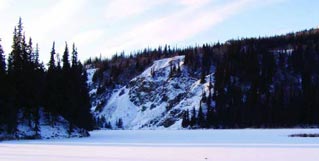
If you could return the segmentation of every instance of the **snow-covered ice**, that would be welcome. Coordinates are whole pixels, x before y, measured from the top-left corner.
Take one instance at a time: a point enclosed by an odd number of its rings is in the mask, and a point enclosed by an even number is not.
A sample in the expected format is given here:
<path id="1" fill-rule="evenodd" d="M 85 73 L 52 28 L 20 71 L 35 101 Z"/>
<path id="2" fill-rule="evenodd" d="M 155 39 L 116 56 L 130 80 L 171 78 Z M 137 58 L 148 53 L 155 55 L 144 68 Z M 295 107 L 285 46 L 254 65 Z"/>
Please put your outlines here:
<path id="1" fill-rule="evenodd" d="M 44 161 L 56 160 L 63 161 L 80 161 L 89 160 L 98 161 L 102 160 L 109 161 L 199 161 L 203 160 L 220 161 L 234 161 L 238 160 L 243 161 L 276 161 L 282 160 L 299 161 L 303 160 L 312 161 L 318 160 L 319 156 L 319 138 L 309 138 L 287 137 L 291 134 L 304 133 L 318 133 L 319 129 L 246 129 L 242 130 L 116 130 L 103 130 L 91 132 L 91 137 L 87 138 L 56 139 L 52 140 L 9 141 L 0 142 L 0 160 L 27 161 Z"/>

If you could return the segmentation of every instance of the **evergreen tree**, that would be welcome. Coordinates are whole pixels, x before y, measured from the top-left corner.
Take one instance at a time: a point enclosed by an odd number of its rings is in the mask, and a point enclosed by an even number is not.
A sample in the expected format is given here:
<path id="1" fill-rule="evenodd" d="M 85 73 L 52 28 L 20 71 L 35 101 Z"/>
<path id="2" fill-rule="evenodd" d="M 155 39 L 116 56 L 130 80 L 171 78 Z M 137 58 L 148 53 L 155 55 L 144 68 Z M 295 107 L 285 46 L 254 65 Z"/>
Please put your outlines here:
<path id="1" fill-rule="evenodd" d="M 2 48 L 2 46 L 0 43 L 0 127 L 6 123 L 6 117 L 7 117 L 5 113 L 6 113 L 6 103 L 5 103 L 7 98 L 5 97 L 7 97 L 5 88 L 7 88 L 6 72 L 6 68 L 5 57 L 4 52 Z M 1 43 L 1 38 L 0 41 Z"/>
<path id="2" fill-rule="evenodd" d="M 210 109 L 211 108 L 212 98 L 212 92 L 211 91 L 213 87 L 212 84 L 212 77 L 210 74 L 209 79 L 209 84 L 208 89 L 209 91 L 207 101 L 207 108 Z"/>
<path id="3" fill-rule="evenodd" d="M 69 56 L 69 52 L 67 42 L 65 44 L 65 48 L 62 58 L 63 65 L 63 69 L 65 72 L 69 70 L 70 68 Z"/>
<path id="4" fill-rule="evenodd" d="M 59 112 L 61 97 L 61 87 L 59 87 L 59 78 L 58 72 L 59 72 L 55 64 L 55 54 L 56 56 L 55 49 L 55 42 L 53 42 L 52 48 L 50 54 L 50 59 L 48 65 L 48 70 L 46 75 L 45 84 L 45 107 L 46 111 L 48 114 L 47 116 L 50 124 L 53 128 L 54 124 L 54 123 Z"/>
<path id="5" fill-rule="evenodd" d="M 61 91 L 60 91 L 62 103 L 61 109 L 59 110 L 62 115 L 63 116 L 70 122 L 69 127 L 70 134 L 73 130 L 73 122 L 75 119 L 76 112 L 75 114 L 76 104 L 74 103 L 74 99 L 72 99 L 76 96 L 73 96 L 74 92 L 74 88 L 75 86 L 73 80 L 74 82 L 74 73 L 72 73 L 70 64 L 69 59 L 69 52 L 67 42 L 65 42 L 65 49 L 62 58 L 63 67 L 62 68 L 61 84 L 59 84 L 61 87 Z"/>
<path id="6" fill-rule="evenodd" d="M 48 71 L 52 71 L 51 72 L 55 70 L 56 69 L 55 58 L 56 53 L 55 50 L 55 42 L 53 42 L 52 48 L 50 54 L 50 59 L 48 65 Z"/>
<path id="7" fill-rule="evenodd" d="M 7 114 L 8 118 L 7 123 L 7 132 L 10 133 L 14 133 L 16 132 L 17 122 L 17 113 L 20 108 L 26 103 L 26 98 L 24 98 L 25 90 L 26 92 L 25 87 L 26 87 L 24 81 L 25 76 L 23 70 L 23 66 L 24 68 L 26 64 L 23 58 L 25 58 L 26 51 L 24 51 L 25 47 L 24 44 L 25 46 L 24 36 L 22 35 L 23 31 L 23 27 L 21 17 L 19 20 L 18 26 L 14 28 L 13 42 L 12 46 L 12 50 L 8 58 L 8 87 L 9 85 L 8 94 L 9 98 L 7 108 Z"/>
<path id="8" fill-rule="evenodd" d="M 191 128 L 195 128 L 196 125 L 197 127 L 197 123 L 196 112 L 195 107 L 193 107 L 192 112 L 192 113 L 190 121 L 190 126 Z"/>
<path id="9" fill-rule="evenodd" d="M 189 113 L 188 108 L 185 112 L 184 110 L 182 121 L 182 127 L 185 128 L 189 127 L 190 123 L 189 117 Z"/>
<path id="10" fill-rule="evenodd" d="M 88 130 L 93 130 L 93 118 L 91 112 L 91 106 L 89 92 L 87 84 L 87 73 L 86 71 L 80 63 L 79 68 L 81 69 L 80 76 L 80 85 L 78 88 L 80 101 L 79 102 L 79 108 L 81 108 L 80 112 L 81 118 L 78 126 Z M 78 98 L 75 99 L 78 100 Z"/>
<path id="11" fill-rule="evenodd" d="M 2 76 L 6 75 L 6 65 L 4 52 L 2 47 L 0 43 L 0 77 L 4 77 Z M 1 43 L 1 38 L 0 41 Z"/>
<path id="12" fill-rule="evenodd" d="M 216 117 L 215 110 L 212 108 L 208 108 L 206 115 L 206 121 L 207 121 L 205 125 L 205 127 L 210 128 L 218 128 L 218 125 Z"/>
<path id="13" fill-rule="evenodd" d="M 39 48 L 38 43 L 36 43 L 36 47 L 32 57 L 32 63 L 33 63 L 35 67 L 40 67 L 41 65 L 39 62 Z"/>
<path id="14" fill-rule="evenodd" d="M 72 67 L 76 67 L 78 64 L 78 59 L 77 56 L 78 58 L 78 53 L 74 43 L 73 43 L 72 58 Z"/>
<path id="15" fill-rule="evenodd" d="M 204 113 L 203 112 L 201 102 L 200 105 L 198 112 L 197 118 L 197 122 L 198 126 L 202 128 L 205 127 L 205 120 Z"/>
<path id="16" fill-rule="evenodd" d="M 112 126 L 110 122 L 106 122 L 105 127 L 105 128 L 110 129 L 112 129 Z"/>
<path id="17" fill-rule="evenodd" d="M 123 122 L 121 118 L 120 117 L 116 123 L 116 125 L 118 129 L 122 129 L 123 127 Z"/>

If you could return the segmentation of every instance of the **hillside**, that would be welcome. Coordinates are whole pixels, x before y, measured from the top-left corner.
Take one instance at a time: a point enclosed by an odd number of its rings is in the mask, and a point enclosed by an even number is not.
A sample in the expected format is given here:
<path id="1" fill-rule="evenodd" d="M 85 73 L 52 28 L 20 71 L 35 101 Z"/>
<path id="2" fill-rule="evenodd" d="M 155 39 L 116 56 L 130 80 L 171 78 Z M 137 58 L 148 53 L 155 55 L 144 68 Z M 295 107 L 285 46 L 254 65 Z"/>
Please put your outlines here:
<path id="1" fill-rule="evenodd" d="M 157 127 L 162 127 L 181 128 L 181 119 L 184 111 L 194 108 L 198 111 L 202 93 L 208 90 L 208 83 L 200 84 L 198 79 L 190 77 L 187 66 L 184 65 L 184 56 L 175 56 L 175 57 L 158 60 L 153 63 L 153 65 L 148 68 L 142 73 L 133 79 L 125 86 L 114 90 L 110 96 L 101 112 L 96 112 L 96 117 L 105 117 L 106 122 L 110 122 L 112 127 L 116 127 L 116 123 L 120 118 L 123 123 L 123 127 L 127 129 L 152 128 Z M 172 66 L 176 67 L 176 72 L 172 72 Z M 95 89 L 94 88 L 90 94 L 94 94 Z M 95 105 L 93 109 L 94 111 L 97 107 Z"/>
<path id="2" fill-rule="evenodd" d="M 54 124 L 51 124 L 49 120 L 47 119 L 49 118 L 47 113 L 42 110 L 44 109 L 40 109 L 39 113 L 39 117 L 38 124 L 23 117 L 24 113 L 21 111 L 19 112 L 17 120 L 17 128 L 15 133 L 14 134 L 10 133 L 7 133 L 1 126 L 0 129 L 0 140 L 33 139 L 44 139 L 59 138 L 82 137 L 87 137 L 90 135 L 89 134 L 86 130 L 81 128 L 75 127 L 70 132 L 69 125 L 71 123 L 61 116 L 58 116 Z"/>
<path id="3" fill-rule="evenodd" d="M 92 108 L 98 127 L 131 129 L 186 128 L 239 128 L 252 127 L 259 128 L 307 126 L 317 126 L 319 121 L 317 100 L 319 95 L 319 53 L 319 34 L 315 29 L 278 36 L 261 38 L 254 38 L 238 40 L 230 40 L 223 44 L 218 43 L 212 45 L 206 44 L 201 47 L 191 47 L 184 49 L 172 49 L 168 46 L 152 50 L 148 49 L 130 56 L 116 55 L 111 60 L 90 60 L 86 63 L 90 77 L 90 89 Z"/>

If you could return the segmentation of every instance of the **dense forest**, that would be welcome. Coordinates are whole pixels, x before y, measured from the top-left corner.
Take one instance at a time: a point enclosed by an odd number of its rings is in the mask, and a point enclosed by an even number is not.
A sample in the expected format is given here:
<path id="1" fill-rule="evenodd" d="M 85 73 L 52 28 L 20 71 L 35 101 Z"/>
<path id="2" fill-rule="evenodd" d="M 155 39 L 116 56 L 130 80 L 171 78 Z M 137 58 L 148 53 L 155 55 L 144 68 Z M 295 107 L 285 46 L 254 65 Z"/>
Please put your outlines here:
<path id="1" fill-rule="evenodd" d="M 213 73 L 209 83 L 209 92 L 203 92 L 199 110 L 188 110 L 184 111 L 182 126 L 190 128 L 244 128 L 248 127 L 261 128 L 291 127 L 302 126 L 317 126 L 319 121 L 319 32 L 316 28 L 299 32 L 283 35 L 270 37 L 248 38 L 237 40 L 230 40 L 224 43 L 209 44 L 181 49 L 177 48 L 171 48 L 167 45 L 154 49 L 145 49 L 132 54 L 127 54 L 123 53 L 114 55 L 111 59 L 102 60 L 101 58 L 89 59 L 85 64 L 90 67 L 99 68 L 92 79 L 98 87 L 97 95 L 93 97 L 104 97 L 108 90 L 116 89 L 118 85 L 127 85 L 129 81 L 151 65 L 154 60 L 180 55 L 185 55 L 184 65 L 186 65 L 189 73 L 193 78 L 200 79 L 201 83 L 205 83 L 205 77 Z M 102 101 L 98 103 L 96 110 L 101 110 L 106 103 Z M 178 67 L 172 66 L 171 71 L 173 76 L 178 71 Z"/>
<path id="2" fill-rule="evenodd" d="M 71 53 L 69 52 L 68 45 L 66 44 L 61 63 L 59 55 L 55 51 L 55 44 L 53 43 L 50 60 L 47 65 L 48 69 L 45 68 L 44 64 L 40 62 L 38 44 L 34 49 L 31 37 L 27 43 L 25 36 L 21 17 L 18 24 L 14 29 L 12 50 L 8 55 L 7 62 L 0 44 L 0 133 L 5 132 L 8 134 L 15 134 L 19 122 L 28 122 L 29 126 L 35 131 L 39 132 L 39 121 L 40 109 L 44 110 L 47 119 L 51 126 L 55 126 L 56 118 L 61 115 L 70 122 L 69 127 L 70 134 L 75 126 L 89 130 L 93 129 L 92 117 L 90 111 L 90 101 L 86 81 L 86 71 L 78 59 L 78 53 L 74 43 Z M 18 115 L 23 115 L 23 120 L 18 120 Z"/>
<path id="3" fill-rule="evenodd" d="M 319 76 L 319 34 L 318 30 L 310 30 L 276 37 L 252 39 L 247 39 L 235 41 L 230 41 L 223 46 L 214 46 L 217 52 L 226 49 L 225 53 L 220 55 L 216 61 L 216 68 L 214 80 L 213 94 L 208 94 L 208 97 L 203 97 L 202 102 L 207 104 L 209 109 L 205 118 L 202 126 L 219 128 L 218 127 L 236 128 L 251 127 L 288 127 L 305 125 L 310 126 L 312 125 L 317 126 L 319 122 Z M 211 107 L 210 101 L 215 101 L 215 106 Z M 200 114 L 197 119 L 200 120 Z"/>

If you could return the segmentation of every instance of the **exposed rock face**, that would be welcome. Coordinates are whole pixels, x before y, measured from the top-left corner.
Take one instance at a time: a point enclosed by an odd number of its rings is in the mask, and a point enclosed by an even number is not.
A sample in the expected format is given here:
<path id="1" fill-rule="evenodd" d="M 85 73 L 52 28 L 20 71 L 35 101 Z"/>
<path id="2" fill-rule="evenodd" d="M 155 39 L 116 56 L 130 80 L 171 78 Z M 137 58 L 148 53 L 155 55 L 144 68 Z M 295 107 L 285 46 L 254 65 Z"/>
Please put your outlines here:
<path id="1" fill-rule="evenodd" d="M 183 113 L 186 109 L 199 108 L 203 92 L 208 93 L 209 76 L 206 77 L 207 83 L 201 84 L 199 80 L 190 76 L 187 66 L 184 66 L 184 56 L 175 56 L 177 57 L 168 58 L 155 61 L 152 66 L 148 68 L 141 74 L 134 78 L 125 86 L 120 87 L 114 90 L 108 90 L 98 97 L 93 100 L 92 109 L 98 119 L 104 117 L 106 122 L 109 122 L 114 129 L 115 129 L 117 120 L 121 119 L 123 122 L 123 128 L 128 129 L 137 129 L 146 128 L 150 129 L 161 128 L 181 128 L 181 120 Z M 93 94 L 97 90 L 91 86 L 91 90 Z"/>

